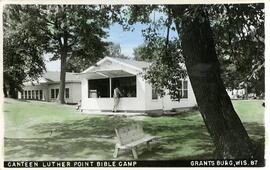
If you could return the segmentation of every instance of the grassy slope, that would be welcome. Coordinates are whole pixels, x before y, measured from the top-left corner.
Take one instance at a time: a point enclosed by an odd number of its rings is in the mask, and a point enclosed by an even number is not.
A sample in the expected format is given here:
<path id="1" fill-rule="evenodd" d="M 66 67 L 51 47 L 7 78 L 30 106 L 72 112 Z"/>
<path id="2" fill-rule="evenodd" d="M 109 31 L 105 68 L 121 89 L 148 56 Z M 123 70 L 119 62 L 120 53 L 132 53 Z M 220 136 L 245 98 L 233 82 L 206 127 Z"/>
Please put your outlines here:
<path id="1" fill-rule="evenodd" d="M 4 109 L 5 119 L 5 160 L 30 160 L 83 159 L 112 159 L 112 154 L 114 147 L 114 128 L 128 124 L 135 121 L 143 124 L 145 131 L 149 133 L 161 137 L 153 145 L 153 151 L 149 152 L 142 148 L 139 149 L 140 155 L 139 159 L 176 159 L 199 158 L 211 158 L 211 153 L 213 150 L 213 146 L 199 112 L 191 112 L 172 117 L 134 117 L 124 118 L 109 116 L 94 116 L 80 113 L 75 111 L 74 107 L 58 105 L 51 103 L 33 101 L 29 102 L 18 101 L 10 99 L 5 99 Z M 234 106 L 250 135 L 254 139 L 259 139 L 263 137 L 264 133 L 263 123 L 264 109 L 261 105 L 262 101 L 234 101 Z M 120 154 L 119 159 L 132 159 L 132 154 Z"/>

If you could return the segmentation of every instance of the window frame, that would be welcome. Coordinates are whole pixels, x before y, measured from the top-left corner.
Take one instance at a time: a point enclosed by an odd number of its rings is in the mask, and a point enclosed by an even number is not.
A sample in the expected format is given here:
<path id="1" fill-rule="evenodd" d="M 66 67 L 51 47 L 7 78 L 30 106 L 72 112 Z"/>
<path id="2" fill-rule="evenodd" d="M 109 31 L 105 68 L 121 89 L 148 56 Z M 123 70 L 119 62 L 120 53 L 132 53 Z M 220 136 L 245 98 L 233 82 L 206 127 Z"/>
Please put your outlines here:
<path id="1" fill-rule="evenodd" d="M 88 79 L 88 98 L 106 98 L 110 98 L 110 88 L 111 84 L 110 83 L 110 78 L 102 78 L 100 79 Z M 107 87 L 109 88 L 107 92 L 103 93 L 107 96 L 101 97 L 101 96 L 99 97 L 99 90 L 97 84 L 98 84 L 97 82 L 93 83 L 93 84 L 93 88 L 92 86 L 91 89 L 90 88 L 91 85 L 89 84 L 92 84 L 92 83 L 90 83 L 96 81 L 107 81 L 105 84 L 104 82 L 105 86 L 109 86 Z M 95 90 L 96 97 L 92 97 L 90 94 L 92 93 L 90 93 L 91 91 L 94 92 Z M 107 93 L 109 94 L 106 94 Z"/>
<path id="2" fill-rule="evenodd" d="M 43 100 L 43 90 L 39 90 L 39 94 L 40 100 Z"/>
<path id="3" fill-rule="evenodd" d="M 184 99 L 188 99 L 188 80 L 184 79 L 182 81 L 182 97 L 180 98 Z M 186 82 L 186 86 L 185 88 L 184 82 Z M 185 90 L 186 92 L 186 97 L 184 97 L 185 95 Z"/>
<path id="4" fill-rule="evenodd" d="M 156 101 L 160 98 L 159 97 L 157 91 L 155 87 L 152 87 L 151 94 L 151 100 Z M 156 98 L 152 98 L 155 96 L 152 94 L 155 94 Z"/>
<path id="5" fill-rule="evenodd" d="M 28 98 L 27 94 L 28 96 L 27 90 L 24 90 L 24 99 L 27 99 Z"/>
<path id="6" fill-rule="evenodd" d="M 39 90 L 35 90 L 35 94 L 36 98 L 34 99 L 39 100 Z"/>
<path id="7" fill-rule="evenodd" d="M 50 94 L 51 98 L 51 99 L 55 99 L 55 89 L 51 89 L 51 96 Z"/>
<path id="8" fill-rule="evenodd" d="M 137 77 L 136 75 L 132 75 L 132 76 L 119 77 L 115 77 L 111 78 L 111 95 L 113 98 L 114 88 L 114 84 L 113 80 L 114 81 L 117 79 L 122 79 L 120 78 L 125 79 L 133 79 L 134 77 L 135 81 L 135 89 L 132 90 L 135 90 L 135 97 L 134 95 L 132 96 L 121 96 L 121 98 L 137 98 Z M 123 89 L 121 88 L 121 84 L 120 87 L 118 87 L 121 92 L 123 93 Z M 131 87 L 130 85 L 129 87 Z"/>
<path id="9" fill-rule="evenodd" d="M 31 99 L 31 90 L 28 90 L 27 94 L 28 92 L 28 99 Z"/>
<path id="10" fill-rule="evenodd" d="M 65 88 L 65 98 L 69 99 L 70 95 L 69 90 L 69 88 Z"/>
<path id="11" fill-rule="evenodd" d="M 58 99 L 60 91 L 59 88 L 56 88 L 55 91 L 55 99 Z"/>
<path id="12" fill-rule="evenodd" d="M 121 98 L 137 98 L 138 94 L 137 93 L 138 89 L 137 91 L 137 76 L 135 75 L 131 75 L 133 76 L 117 77 L 108 78 L 92 79 L 88 79 L 87 83 L 88 87 L 87 86 L 88 94 L 88 98 L 113 98 L 113 89 L 114 91 L 113 86 L 114 88 L 113 83 L 113 79 L 126 78 L 130 78 L 134 77 L 135 81 L 135 96 L 130 97 L 126 96 L 121 96 Z M 108 95 L 105 97 L 99 97 L 98 94 L 98 89 L 90 89 L 90 85 L 91 81 L 100 80 L 101 80 L 104 79 L 108 80 L 108 87 L 107 85 L 109 95 Z M 91 91 L 97 95 L 97 97 L 91 97 Z M 121 88 L 119 88 L 121 92 Z"/>
<path id="13" fill-rule="evenodd" d="M 35 90 L 33 90 L 31 91 L 32 97 L 32 99 L 35 99 Z"/>

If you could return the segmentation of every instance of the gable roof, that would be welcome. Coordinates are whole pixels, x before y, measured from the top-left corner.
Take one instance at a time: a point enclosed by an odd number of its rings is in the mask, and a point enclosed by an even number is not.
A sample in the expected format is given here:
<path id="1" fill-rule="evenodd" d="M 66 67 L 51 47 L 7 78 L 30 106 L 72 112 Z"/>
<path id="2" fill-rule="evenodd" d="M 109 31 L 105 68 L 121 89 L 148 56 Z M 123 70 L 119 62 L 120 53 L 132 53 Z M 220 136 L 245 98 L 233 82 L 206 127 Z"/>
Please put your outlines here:
<path id="1" fill-rule="evenodd" d="M 100 65 L 104 62 L 109 60 L 110 61 L 118 63 L 132 68 L 140 71 L 143 71 L 144 69 L 149 67 L 151 63 L 143 61 L 138 61 L 130 59 L 115 58 L 109 57 L 108 56 L 104 58 L 97 62 L 96 65 L 91 66 L 87 69 L 82 72 L 83 73 L 85 73 L 92 70 L 93 69 L 98 65 Z"/>
<path id="2" fill-rule="evenodd" d="M 51 82 L 60 82 L 60 72 L 56 71 L 49 71 L 45 73 L 42 76 L 42 77 Z M 76 81 L 80 82 L 78 75 L 77 74 L 79 73 L 76 73 L 66 72 L 66 82 L 78 82 Z"/>
<path id="3" fill-rule="evenodd" d="M 130 59 L 113 58 L 113 59 L 118 61 L 121 62 L 131 65 L 138 68 L 145 69 L 143 68 L 147 68 L 151 65 L 150 64 L 149 62 L 142 61 L 138 61 Z"/>
<path id="4" fill-rule="evenodd" d="M 28 81 L 24 82 L 24 85 L 31 85 L 40 84 L 44 84 L 59 83 L 60 81 L 60 72 L 54 71 L 48 71 L 44 73 L 43 72 L 42 76 L 40 76 L 37 80 L 33 81 Z M 76 73 L 66 72 L 66 83 L 69 82 L 80 82 L 80 80 L 78 74 L 79 73 Z"/>
<path id="5" fill-rule="evenodd" d="M 42 78 L 43 78 L 50 82 L 60 82 L 60 72 L 54 71 L 47 71 L 49 72 L 45 72 L 42 76 Z M 77 73 L 66 72 L 66 82 L 80 82 L 80 80 L 77 74 Z"/>

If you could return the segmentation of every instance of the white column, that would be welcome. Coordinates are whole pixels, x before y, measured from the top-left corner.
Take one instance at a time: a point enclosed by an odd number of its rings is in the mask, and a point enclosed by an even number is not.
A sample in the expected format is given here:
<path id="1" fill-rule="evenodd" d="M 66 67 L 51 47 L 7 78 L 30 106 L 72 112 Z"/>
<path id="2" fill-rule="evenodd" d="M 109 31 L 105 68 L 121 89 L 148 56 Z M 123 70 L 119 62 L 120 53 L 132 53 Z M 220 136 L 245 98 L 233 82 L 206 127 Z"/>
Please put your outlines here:
<path id="1" fill-rule="evenodd" d="M 111 78 L 110 76 L 109 81 L 110 93 L 110 99 L 112 97 L 111 94 L 112 94 L 111 91 L 112 93 L 112 89 L 111 85 L 112 87 Z"/>

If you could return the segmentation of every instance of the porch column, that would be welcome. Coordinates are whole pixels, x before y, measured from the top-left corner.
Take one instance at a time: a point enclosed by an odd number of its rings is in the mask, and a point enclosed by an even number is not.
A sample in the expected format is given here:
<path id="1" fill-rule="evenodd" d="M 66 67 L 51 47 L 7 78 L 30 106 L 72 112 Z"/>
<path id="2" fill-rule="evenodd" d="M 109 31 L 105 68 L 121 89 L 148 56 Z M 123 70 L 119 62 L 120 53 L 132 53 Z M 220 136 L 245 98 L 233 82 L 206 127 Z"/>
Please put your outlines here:
<path id="1" fill-rule="evenodd" d="M 109 81 L 110 93 L 110 99 L 112 96 L 111 97 L 112 92 L 111 94 L 112 90 L 111 77 L 109 77 Z"/>

